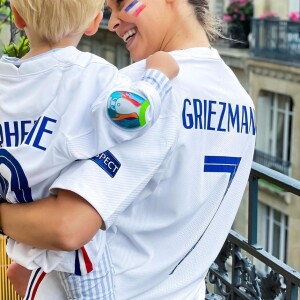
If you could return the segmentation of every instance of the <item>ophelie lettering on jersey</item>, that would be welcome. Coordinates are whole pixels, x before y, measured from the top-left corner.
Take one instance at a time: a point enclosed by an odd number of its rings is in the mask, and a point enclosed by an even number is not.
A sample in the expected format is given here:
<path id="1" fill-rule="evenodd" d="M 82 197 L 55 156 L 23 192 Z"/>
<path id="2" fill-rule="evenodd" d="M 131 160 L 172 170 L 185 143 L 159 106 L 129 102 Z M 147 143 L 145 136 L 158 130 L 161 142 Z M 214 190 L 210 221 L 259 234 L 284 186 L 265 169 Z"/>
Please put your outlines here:
<path id="1" fill-rule="evenodd" d="M 238 133 L 243 133 L 255 135 L 256 134 L 255 121 L 255 112 L 253 108 L 249 106 L 228 103 L 226 102 L 220 102 L 213 100 L 185 99 L 183 103 L 182 116 L 182 120 L 184 128 L 189 129 L 198 129 L 222 132 L 229 132 L 234 131 Z"/>
<path id="2" fill-rule="evenodd" d="M 0 122 L 0 145 L 3 147 L 16 147 L 23 143 L 30 145 L 41 150 L 45 151 L 49 142 L 49 138 L 53 133 L 53 125 L 58 121 L 46 116 L 42 116 L 35 121 L 33 120 L 10 121 Z"/>

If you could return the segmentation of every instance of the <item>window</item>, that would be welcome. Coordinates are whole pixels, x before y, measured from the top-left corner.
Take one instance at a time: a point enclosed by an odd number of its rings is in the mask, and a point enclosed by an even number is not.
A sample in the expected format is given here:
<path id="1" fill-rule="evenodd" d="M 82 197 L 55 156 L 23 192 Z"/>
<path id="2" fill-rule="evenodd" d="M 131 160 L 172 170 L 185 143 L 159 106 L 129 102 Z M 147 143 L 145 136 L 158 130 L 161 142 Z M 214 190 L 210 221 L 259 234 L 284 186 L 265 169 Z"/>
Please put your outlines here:
<path id="1" fill-rule="evenodd" d="M 285 96 L 277 94 L 273 94 L 271 97 L 271 109 L 270 124 L 269 149 L 269 153 L 274 156 L 282 159 L 286 161 L 290 161 L 290 154 L 291 132 L 293 103 L 290 97 Z"/>
<path id="2" fill-rule="evenodd" d="M 274 256 L 283 261 L 286 262 L 287 243 L 288 223 L 288 217 L 284 214 L 277 210 L 271 207 L 261 203 L 259 203 L 258 216 L 258 228 L 262 228 L 258 233 L 258 241 L 264 248 L 267 251 Z"/>
<path id="3" fill-rule="evenodd" d="M 259 97 L 259 101 L 257 111 L 257 124 L 258 128 L 257 133 L 257 150 L 256 156 L 262 161 L 256 161 L 270 167 L 288 175 L 289 171 L 289 163 L 291 160 L 291 140 L 292 132 L 293 110 L 293 100 L 288 96 L 269 92 L 265 92 Z"/>

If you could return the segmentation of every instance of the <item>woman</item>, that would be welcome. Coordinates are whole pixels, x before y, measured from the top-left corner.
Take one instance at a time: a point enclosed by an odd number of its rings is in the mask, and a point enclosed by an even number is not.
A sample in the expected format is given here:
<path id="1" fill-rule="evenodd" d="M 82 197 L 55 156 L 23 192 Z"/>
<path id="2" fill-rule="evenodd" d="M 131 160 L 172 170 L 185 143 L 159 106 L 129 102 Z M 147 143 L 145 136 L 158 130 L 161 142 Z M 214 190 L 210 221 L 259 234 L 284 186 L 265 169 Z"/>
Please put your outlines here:
<path id="1" fill-rule="evenodd" d="M 234 75 L 221 59 L 216 50 L 211 48 L 209 40 L 218 35 L 208 11 L 208 0 L 123 0 L 107 0 L 111 15 L 108 27 L 124 40 L 133 60 L 141 61 L 122 70 L 135 79 L 140 77 L 144 66 L 144 58 L 158 50 L 169 51 L 180 65 L 180 73 L 173 83 L 172 95 L 165 101 L 157 124 L 142 138 L 115 147 L 93 159 L 74 163 L 52 186 L 59 191 L 57 196 L 12 209 L 6 204 L 1 204 L 0 211 L 1 228 L 14 239 L 42 248 L 68 250 L 77 249 L 90 240 L 99 228 L 106 228 L 109 246 L 115 270 L 117 299 L 204 299 L 204 277 L 221 248 L 231 227 L 246 185 L 251 166 L 255 140 L 254 108 L 251 100 Z"/>

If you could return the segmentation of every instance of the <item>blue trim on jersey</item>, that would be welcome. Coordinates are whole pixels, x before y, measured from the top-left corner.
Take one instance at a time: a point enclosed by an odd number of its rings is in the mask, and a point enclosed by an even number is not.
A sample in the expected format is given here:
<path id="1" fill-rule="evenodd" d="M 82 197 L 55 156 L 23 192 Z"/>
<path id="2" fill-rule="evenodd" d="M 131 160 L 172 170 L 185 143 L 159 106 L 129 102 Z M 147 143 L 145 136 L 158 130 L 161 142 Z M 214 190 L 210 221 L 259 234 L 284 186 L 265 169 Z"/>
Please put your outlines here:
<path id="1" fill-rule="evenodd" d="M 209 173 L 229 173 L 230 175 L 229 182 L 224 195 L 223 199 L 226 194 L 229 188 L 238 168 L 239 164 L 241 160 L 241 157 L 237 157 L 217 156 L 205 156 L 204 161 L 204 172 Z"/>
<path id="2" fill-rule="evenodd" d="M 229 173 L 230 175 L 229 182 L 218 206 L 214 214 L 203 232 L 200 237 L 187 253 L 185 255 L 174 268 L 169 275 L 173 274 L 177 268 L 195 248 L 205 233 L 210 224 L 214 218 L 220 207 L 231 184 L 241 161 L 241 157 L 214 156 L 204 156 L 204 173 Z"/>
<path id="3" fill-rule="evenodd" d="M 15 194 L 17 202 L 24 203 L 31 202 L 33 201 L 31 192 L 31 188 L 29 186 L 28 181 L 24 172 L 20 164 L 8 151 L 4 149 L 0 149 L 0 165 L 3 164 L 10 170 L 11 174 L 11 189 Z M 0 183 L 3 195 L 1 196 L 6 200 L 6 194 L 8 190 L 7 181 L 0 173 L 1 179 Z"/>

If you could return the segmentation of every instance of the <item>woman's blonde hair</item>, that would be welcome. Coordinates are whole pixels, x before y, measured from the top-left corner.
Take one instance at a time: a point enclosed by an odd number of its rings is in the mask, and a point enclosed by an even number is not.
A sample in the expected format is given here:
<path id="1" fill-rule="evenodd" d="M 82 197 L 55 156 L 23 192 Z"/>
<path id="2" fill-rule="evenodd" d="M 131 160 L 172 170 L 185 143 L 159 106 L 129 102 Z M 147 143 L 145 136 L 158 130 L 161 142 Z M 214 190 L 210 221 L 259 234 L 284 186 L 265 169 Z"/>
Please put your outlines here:
<path id="1" fill-rule="evenodd" d="M 199 23 L 201 24 L 205 31 L 209 40 L 213 41 L 219 38 L 224 38 L 224 37 L 221 32 L 221 28 L 222 26 L 221 22 L 217 17 L 212 15 L 209 8 L 209 0 L 188 0 L 188 3 L 193 6 L 195 14 Z"/>
<path id="2" fill-rule="evenodd" d="M 56 43 L 69 34 L 82 32 L 86 29 L 97 15 L 103 8 L 104 4 L 104 0 L 10 0 L 11 4 L 13 5 L 24 20 L 34 31 L 41 38 L 48 41 L 50 44 Z"/>

